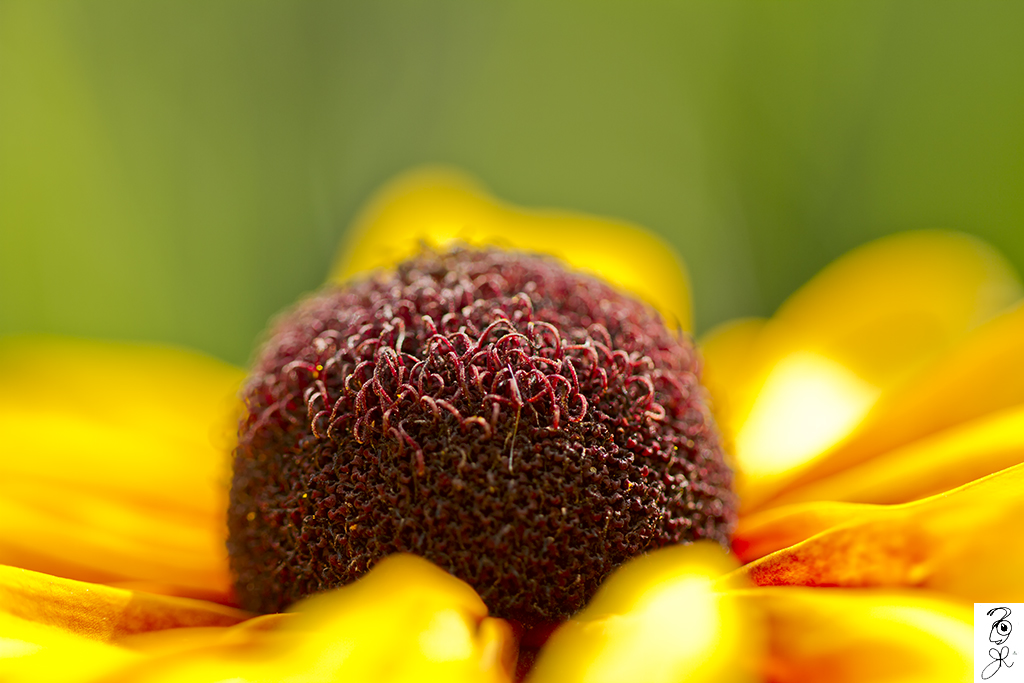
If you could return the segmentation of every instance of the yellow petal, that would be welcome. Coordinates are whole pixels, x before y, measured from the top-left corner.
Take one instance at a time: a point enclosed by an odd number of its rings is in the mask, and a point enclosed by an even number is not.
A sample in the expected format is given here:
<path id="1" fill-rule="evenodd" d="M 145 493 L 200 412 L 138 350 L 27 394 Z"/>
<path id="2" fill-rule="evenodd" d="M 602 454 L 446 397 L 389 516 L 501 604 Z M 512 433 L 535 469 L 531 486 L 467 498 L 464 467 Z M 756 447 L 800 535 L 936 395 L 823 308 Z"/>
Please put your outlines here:
<path id="1" fill-rule="evenodd" d="M 809 586 L 884 587 L 910 586 L 932 588 L 971 602 L 1024 601 L 1024 584 L 1019 580 L 1024 571 L 1024 526 L 1020 522 L 1024 513 L 1024 465 L 1017 465 L 949 492 L 907 504 L 887 506 L 848 506 L 849 519 L 791 546 L 786 547 L 742 567 L 737 573 L 760 585 L 804 585 Z M 799 517 L 814 520 L 808 511 L 820 504 L 804 504 L 777 509 L 774 528 L 782 527 L 785 514 L 792 515 L 794 529 L 800 525 Z M 772 529 L 773 524 L 756 525 L 750 522 L 743 541 L 752 545 L 763 541 L 751 536 L 751 529 Z M 836 522 L 844 510 L 832 510 Z M 809 523 L 806 530 L 811 533 L 817 530 Z"/>
<path id="2" fill-rule="evenodd" d="M 1021 284 L 1012 266 L 990 246 L 971 236 L 952 232 L 926 231 L 892 235 L 853 250 L 830 265 L 782 305 L 772 320 L 812 350 L 823 353 L 874 385 L 883 385 L 922 363 L 922 354 L 933 356 L 1022 296 Z"/>
<path id="3" fill-rule="evenodd" d="M 681 262 L 664 242 L 639 227 L 619 221 L 563 211 L 523 209 L 499 202 L 468 177 L 452 169 L 426 168 L 404 174 L 379 191 L 356 221 L 331 277 L 341 282 L 360 272 L 393 265 L 415 254 L 423 244 L 438 247 L 458 241 L 476 246 L 489 245 L 555 255 L 575 267 L 595 274 L 655 306 L 671 325 L 678 324 L 683 330 L 691 330 L 691 309 L 688 279 Z"/>
<path id="4" fill-rule="evenodd" d="M 145 593 L 67 579 L 13 567 L 0 566 L 0 611 L 16 617 L 53 627 L 81 636 L 106 642 L 135 633 L 181 627 L 234 625 L 250 616 L 239 610 L 208 602 Z"/>
<path id="5" fill-rule="evenodd" d="M 164 348 L 44 338 L 17 338 L 0 341 L 0 486 L 0 514 L 19 523 L 0 525 L 0 562 L 85 580 L 104 581 L 146 581 L 172 592 L 227 600 L 231 590 L 224 547 L 226 495 L 229 472 L 227 436 L 242 371 L 196 354 Z"/>
<path id="6" fill-rule="evenodd" d="M 184 681 L 197 682 L 231 680 L 292 683 L 322 681 L 425 681 L 503 683 L 509 680 L 513 647 L 511 629 L 506 622 L 486 617 L 486 606 L 469 586 L 422 559 L 405 555 L 389 556 L 357 583 L 298 603 L 293 618 L 251 626 L 247 623 L 220 633 L 213 631 L 182 639 L 171 631 L 128 641 L 133 650 L 150 656 L 118 675 L 124 681 Z"/>
<path id="7" fill-rule="evenodd" d="M 1024 461 L 1024 406 L 1017 406 L 945 430 L 895 449 L 821 479 L 802 486 L 793 486 L 771 501 L 772 505 L 783 505 L 806 501 L 841 501 L 888 504 L 907 502 L 949 490 Z"/>
<path id="8" fill-rule="evenodd" d="M 790 588 L 741 590 L 737 599 L 751 609 L 763 614 L 768 634 L 765 678 L 773 683 L 936 683 L 969 681 L 972 674 L 973 615 L 968 607 L 922 592 L 860 591 Z"/>
<path id="9" fill-rule="evenodd" d="M 806 351 L 793 351 L 774 365 L 765 380 L 750 411 L 735 436 L 736 459 L 740 468 L 740 495 L 747 506 L 755 504 L 761 496 L 759 492 L 783 482 L 827 452 L 838 436 L 847 434 L 856 426 L 877 399 L 880 389 L 862 380 L 841 364 L 822 354 Z"/>
<path id="10" fill-rule="evenodd" d="M 926 367 L 903 384 L 884 395 L 856 431 L 812 465 L 792 478 L 787 488 L 796 488 L 942 430 L 962 424 L 967 431 L 973 429 L 967 422 L 1024 404 L 1024 305 L 1016 305 L 977 329 L 958 345 Z M 981 419 L 975 427 L 1012 446 L 1015 418 L 1008 412 L 1001 416 L 993 415 L 991 424 Z M 1009 422 L 999 424 L 1004 417 Z"/>
<path id="11" fill-rule="evenodd" d="M 649 683 L 684 681 L 754 681 L 761 637 L 756 617 L 741 610 L 726 592 L 719 591 L 714 582 L 734 564 L 715 546 L 701 544 L 666 548 L 627 563 L 606 580 L 588 608 L 558 629 L 546 644 L 528 681 L 532 683 L 611 682 L 634 680 Z"/>
<path id="12" fill-rule="evenodd" d="M 712 410 L 722 435 L 726 452 L 735 453 L 734 440 L 753 401 L 757 386 L 748 380 L 758 370 L 755 366 L 758 343 L 767 321 L 759 318 L 745 318 L 728 322 L 718 326 L 700 340 L 700 348 L 704 361 L 702 382 L 710 394 Z"/>
<path id="13" fill-rule="evenodd" d="M 828 501 L 790 505 L 773 508 L 741 517 L 732 538 L 732 549 L 741 562 L 746 563 L 800 542 L 826 530 L 878 510 L 880 506 Z"/>
<path id="14" fill-rule="evenodd" d="M 69 633 L 58 628 L 19 618 L 0 611 L 0 679 L 6 683 L 60 683 L 91 682 L 117 672 L 142 659 L 140 655 L 114 645 Z"/>
<path id="15" fill-rule="evenodd" d="M 286 628 L 288 623 L 298 618 L 298 613 L 276 613 L 254 617 L 236 625 L 228 627 L 182 627 L 127 635 L 116 640 L 117 646 L 144 655 L 149 661 L 190 657 L 201 651 L 245 647 L 264 642 L 270 637 L 265 633 Z"/>
<path id="16" fill-rule="evenodd" d="M 113 672 L 140 660 L 140 656 L 116 645 L 118 640 L 131 635 L 155 630 L 203 627 L 224 627 L 239 623 L 249 615 L 243 612 L 211 603 L 154 595 L 65 579 L 18 568 L 0 566 L 0 681 L 91 681 L 97 676 Z"/>
<path id="17" fill-rule="evenodd" d="M 962 340 L 966 334 L 1021 297 L 1021 286 L 1011 267 L 993 249 L 971 237 L 946 232 L 919 232 L 891 236 L 854 250 L 828 267 L 790 298 L 761 329 L 741 329 L 726 334 L 732 341 L 716 340 L 720 333 L 711 333 L 705 356 L 709 375 L 733 378 L 732 386 L 717 386 L 715 401 L 729 407 L 722 426 L 733 437 L 740 474 L 740 492 L 748 508 L 763 502 L 806 466 L 852 433 L 884 395 Z"/>

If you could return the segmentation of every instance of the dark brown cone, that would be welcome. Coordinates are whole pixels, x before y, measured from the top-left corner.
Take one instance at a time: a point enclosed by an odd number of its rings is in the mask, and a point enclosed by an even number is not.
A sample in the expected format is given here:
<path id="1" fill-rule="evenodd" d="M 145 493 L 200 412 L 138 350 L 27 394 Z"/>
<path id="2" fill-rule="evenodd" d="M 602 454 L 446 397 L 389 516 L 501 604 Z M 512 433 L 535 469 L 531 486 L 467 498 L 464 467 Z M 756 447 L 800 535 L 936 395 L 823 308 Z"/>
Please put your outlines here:
<path id="1" fill-rule="evenodd" d="M 229 513 L 229 551 L 242 607 L 259 612 L 278 611 L 306 595 L 350 583 L 391 552 L 411 552 L 426 558 L 473 585 L 495 615 L 530 623 L 557 621 L 580 609 L 612 570 L 634 556 L 666 545 L 709 538 L 726 545 L 736 515 L 731 479 L 698 379 L 699 363 L 690 340 L 668 331 L 654 311 L 593 278 L 568 271 L 551 258 L 499 251 L 456 250 L 446 253 L 426 253 L 375 279 L 324 289 L 278 321 L 245 389 L 246 414 L 240 427 Z"/>

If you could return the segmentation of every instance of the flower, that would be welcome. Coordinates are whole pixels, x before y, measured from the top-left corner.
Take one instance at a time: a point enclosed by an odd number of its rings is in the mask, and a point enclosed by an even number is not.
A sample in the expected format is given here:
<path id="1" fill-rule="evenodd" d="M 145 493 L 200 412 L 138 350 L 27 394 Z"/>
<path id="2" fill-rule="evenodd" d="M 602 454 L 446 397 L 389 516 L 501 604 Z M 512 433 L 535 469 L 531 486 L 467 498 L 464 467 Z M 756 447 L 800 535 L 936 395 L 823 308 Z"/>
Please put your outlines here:
<path id="1" fill-rule="evenodd" d="M 792 297 L 772 319 L 731 322 L 702 339 L 708 386 L 725 439 L 733 448 L 743 510 L 730 555 L 705 545 L 666 548 L 630 562 L 613 574 L 586 608 L 548 637 L 491 617 L 473 589 L 418 557 L 392 555 L 355 584 L 302 601 L 289 613 L 254 617 L 235 608 L 224 548 L 226 500 L 240 370 L 190 352 L 156 347 L 42 338 L 13 338 L 0 342 L 0 558 L 0 676 L 3 680 L 146 681 L 509 680 L 537 655 L 529 681 L 682 680 L 966 680 L 971 674 L 971 601 L 1024 601 L 1024 531 L 1018 521 L 1024 506 L 1024 310 L 1017 276 L 990 247 L 953 232 L 919 232 L 886 238 L 843 256 Z M 410 255 L 419 239 L 441 244 L 450 238 L 554 252 L 653 302 L 667 319 L 689 328 L 686 275 L 657 239 L 631 226 L 572 214 L 526 211 L 496 203 L 459 175 L 435 170 L 407 176 L 385 190 L 362 214 L 336 278 Z"/>

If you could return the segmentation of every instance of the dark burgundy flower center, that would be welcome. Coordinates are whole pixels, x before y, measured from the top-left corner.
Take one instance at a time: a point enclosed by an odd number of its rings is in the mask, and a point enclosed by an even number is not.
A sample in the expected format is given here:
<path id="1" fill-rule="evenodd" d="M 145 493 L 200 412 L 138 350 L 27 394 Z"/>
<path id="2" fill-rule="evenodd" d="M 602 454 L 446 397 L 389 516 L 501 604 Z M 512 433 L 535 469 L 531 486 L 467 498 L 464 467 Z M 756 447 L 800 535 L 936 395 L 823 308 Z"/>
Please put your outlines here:
<path id="1" fill-rule="evenodd" d="M 372 279 L 320 291 L 277 322 L 245 389 L 246 414 L 240 427 L 229 513 L 229 551 L 242 606 L 258 612 L 276 611 L 309 594 L 350 583 L 391 552 L 410 552 L 427 558 L 472 585 L 496 615 L 533 623 L 561 619 L 582 607 L 612 570 L 636 555 L 669 544 L 708 538 L 725 544 L 736 515 L 730 477 L 698 379 L 698 361 L 689 339 L 668 330 L 653 310 L 591 277 L 568 271 L 550 258 L 500 251 L 457 250 L 422 255 Z"/>

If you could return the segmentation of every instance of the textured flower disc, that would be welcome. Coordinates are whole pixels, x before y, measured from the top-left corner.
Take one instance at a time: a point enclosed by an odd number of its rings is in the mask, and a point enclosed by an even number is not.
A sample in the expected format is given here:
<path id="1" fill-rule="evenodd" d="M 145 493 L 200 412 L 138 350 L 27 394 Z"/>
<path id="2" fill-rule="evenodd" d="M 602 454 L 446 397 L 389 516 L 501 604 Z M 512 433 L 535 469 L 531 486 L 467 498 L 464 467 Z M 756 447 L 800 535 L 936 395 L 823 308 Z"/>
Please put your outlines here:
<path id="1" fill-rule="evenodd" d="M 442 253 L 427 252 L 376 278 L 320 291 L 277 322 L 245 389 L 246 412 L 235 457 L 229 516 L 229 550 L 242 606 L 258 612 L 278 611 L 304 596 L 354 581 L 389 553 L 408 552 L 423 556 L 471 584 L 496 615 L 532 623 L 561 619 L 581 608 L 611 571 L 635 555 L 666 545 L 709 538 L 725 544 L 736 516 L 731 480 L 698 379 L 698 361 L 690 341 L 668 330 L 654 311 L 594 278 L 565 270 L 556 260 L 516 252 L 459 250 Z"/>

